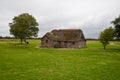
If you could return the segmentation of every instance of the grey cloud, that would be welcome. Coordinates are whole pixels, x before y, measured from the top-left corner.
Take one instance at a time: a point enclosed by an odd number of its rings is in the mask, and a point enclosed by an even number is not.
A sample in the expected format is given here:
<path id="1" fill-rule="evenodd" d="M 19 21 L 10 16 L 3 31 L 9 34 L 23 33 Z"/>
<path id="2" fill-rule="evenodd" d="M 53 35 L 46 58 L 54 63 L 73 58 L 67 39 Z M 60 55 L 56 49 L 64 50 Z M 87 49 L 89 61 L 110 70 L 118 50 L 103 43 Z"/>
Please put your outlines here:
<path id="1" fill-rule="evenodd" d="M 94 38 L 98 38 L 99 32 L 105 28 L 111 25 L 110 23 L 111 21 L 112 20 L 120 14 L 120 4 L 119 6 L 120 0 L 0 0 L 0 23 L 0 35 L 3 35 L 3 33 L 7 35 L 9 35 L 9 28 L 8 23 L 11 22 L 13 17 L 25 12 L 32 14 L 37 20 L 37 21 L 39 24 L 40 33 L 39 31 L 39 37 L 43 36 L 46 32 L 53 30 L 51 29 L 69 28 L 79 28 L 83 30 L 85 34 L 85 37 Z M 5 27 L 2 27 L 3 26 Z"/>

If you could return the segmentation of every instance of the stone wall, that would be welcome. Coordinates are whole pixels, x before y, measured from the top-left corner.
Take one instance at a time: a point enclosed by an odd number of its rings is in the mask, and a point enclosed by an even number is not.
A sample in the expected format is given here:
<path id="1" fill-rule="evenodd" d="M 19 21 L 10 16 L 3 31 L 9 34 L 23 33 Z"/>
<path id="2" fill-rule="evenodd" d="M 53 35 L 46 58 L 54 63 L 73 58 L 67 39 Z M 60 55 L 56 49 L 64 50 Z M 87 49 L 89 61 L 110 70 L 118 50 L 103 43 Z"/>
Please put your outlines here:
<path id="1" fill-rule="evenodd" d="M 45 34 L 41 40 L 41 45 L 42 47 L 53 48 L 81 48 L 86 47 L 86 41 L 84 36 L 82 30 L 78 29 L 65 29 L 63 30 L 54 30 Z"/>

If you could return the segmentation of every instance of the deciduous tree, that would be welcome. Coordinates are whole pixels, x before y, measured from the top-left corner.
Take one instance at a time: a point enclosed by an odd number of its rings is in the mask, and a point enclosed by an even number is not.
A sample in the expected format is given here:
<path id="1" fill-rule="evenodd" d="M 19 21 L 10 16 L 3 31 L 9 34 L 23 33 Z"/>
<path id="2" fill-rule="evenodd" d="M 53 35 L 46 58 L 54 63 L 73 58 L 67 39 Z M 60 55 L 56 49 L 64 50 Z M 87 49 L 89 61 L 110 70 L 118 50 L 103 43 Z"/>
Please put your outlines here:
<path id="1" fill-rule="evenodd" d="M 103 31 L 100 33 L 99 39 L 100 41 L 103 45 L 104 49 L 106 49 L 106 47 L 109 43 L 109 41 L 113 39 L 114 35 L 113 37 L 113 31 L 112 27 L 108 27 L 110 28 L 107 28 Z"/>
<path id="2" fill-rule="evenodd" d="M 35 18 L 31 15 L 27 14 L 29 13 L 24 13 L 22 14 L 18 15 L 20 16 L 16 16 L 13 18 L 13 22 L 11 23 L 9 23 L 10 29 L 10 34 L 14 35 L 16 37 L 14 38 L 19 38 L 21 41 L 21 45 L 22 43 L 23 39 L 26 44 L 26 39 L 32 37 L 37 37 L 37 36 L 39 29 L 37 26 L 38 26 L 38 23 L 37 23 Z"/>
<path id="3" fill-rule="evenodd" d="M 112 22 L 113 24 L 115 29 L 114 30 L 114 35 L 117 40 L 120 40 L 120 16 L 113 21 Z"/>

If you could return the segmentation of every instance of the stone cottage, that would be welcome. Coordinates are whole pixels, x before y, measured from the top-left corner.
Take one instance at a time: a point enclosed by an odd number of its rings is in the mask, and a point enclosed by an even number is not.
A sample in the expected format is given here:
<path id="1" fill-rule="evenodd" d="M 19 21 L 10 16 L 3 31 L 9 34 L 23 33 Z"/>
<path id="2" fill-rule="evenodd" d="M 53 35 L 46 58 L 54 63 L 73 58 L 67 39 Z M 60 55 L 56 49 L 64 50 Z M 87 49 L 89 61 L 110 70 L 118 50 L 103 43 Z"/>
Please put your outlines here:
<path id="1" fill-rule="evenodd" d="M 83 33 L 81 29 L 62 29 L 58 30 L 54 30 L 45 34 L 41 39 L 41 45 L 42 47 L 53 48 L 81 48 L 86 47 L 86 41 Z"/>

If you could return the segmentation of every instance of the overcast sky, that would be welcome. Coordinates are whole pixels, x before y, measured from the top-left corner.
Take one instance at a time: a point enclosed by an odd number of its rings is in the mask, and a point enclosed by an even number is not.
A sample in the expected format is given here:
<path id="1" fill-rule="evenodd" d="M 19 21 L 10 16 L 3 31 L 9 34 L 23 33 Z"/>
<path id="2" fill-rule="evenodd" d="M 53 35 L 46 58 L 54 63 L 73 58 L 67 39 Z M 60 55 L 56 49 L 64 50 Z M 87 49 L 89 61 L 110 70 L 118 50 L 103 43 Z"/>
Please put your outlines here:
<path id="1" fill-rule="evenodd" d="M 111 26 L 111 21 L 113 20 L 120 15 L 120 0 L 0 0 L 0 36 L 10 36 L 9 31 L 9 27 L 8 23 L 12 22 L 12 18 L 13 20 L 14 16 L 17 16 L 22 13 L 28 13 L 34 16 L 39 24 L 39 29 L 40 29 L 38 37 L 42 37 L 45 33 L 54 29 L 82 29 L 84 33 L 86 38 L 98 38 L 98 36 L 100 32 L 101 31 L 107 27 Z"/>

